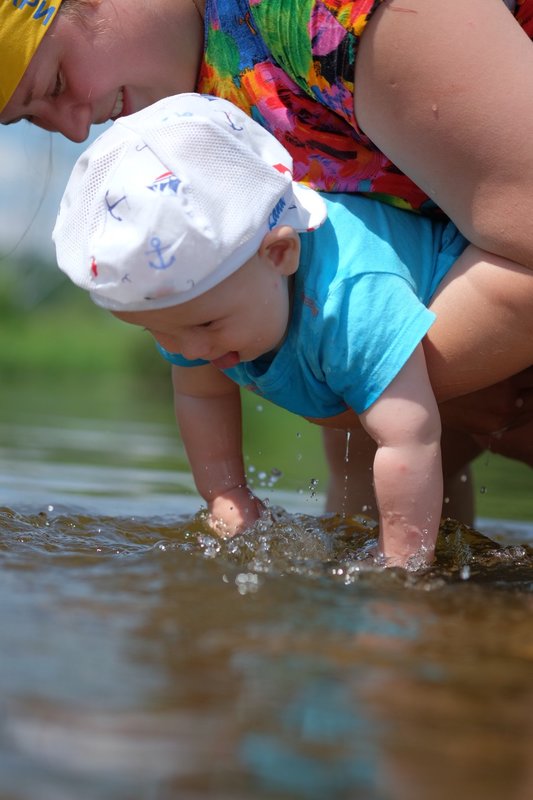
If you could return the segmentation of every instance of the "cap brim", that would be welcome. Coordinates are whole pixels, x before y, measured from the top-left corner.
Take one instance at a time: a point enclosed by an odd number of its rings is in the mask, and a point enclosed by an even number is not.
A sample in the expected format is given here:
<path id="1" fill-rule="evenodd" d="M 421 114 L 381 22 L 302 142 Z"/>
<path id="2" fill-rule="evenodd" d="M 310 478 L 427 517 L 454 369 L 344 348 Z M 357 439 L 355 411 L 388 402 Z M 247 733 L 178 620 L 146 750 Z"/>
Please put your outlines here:
<path id="1" fill-rule="evenodd" d="M 287 205 L 278 223 L 283 223 L 289 225 L 299 231 L 308 231 L 313 230 L 321 226 L 327 217 L 327 209 L 323 199 L 318 192 L 300 183 L 292 181 L 292 197 L 287 199 Z"/>

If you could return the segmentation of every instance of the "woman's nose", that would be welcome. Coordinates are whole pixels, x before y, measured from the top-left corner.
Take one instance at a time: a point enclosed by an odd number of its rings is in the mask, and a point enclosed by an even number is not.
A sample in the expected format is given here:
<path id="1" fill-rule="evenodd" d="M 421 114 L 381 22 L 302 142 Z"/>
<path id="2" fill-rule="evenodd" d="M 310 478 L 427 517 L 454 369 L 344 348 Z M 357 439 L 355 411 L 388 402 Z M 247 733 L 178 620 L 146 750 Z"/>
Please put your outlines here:
<path id="1" fill-rule="evenodd" d="M 55 98 L 53 104 L 49 104 L 40 110 L 38 114 L 32 115 L 34 124 L 47 130 L 60 133 L 72 141 L 78 143 L 85 141 L 89 134 L 92 121 L 92 115 L 91 106 L 87 103 L 76 103 L 60 98 Z"/>

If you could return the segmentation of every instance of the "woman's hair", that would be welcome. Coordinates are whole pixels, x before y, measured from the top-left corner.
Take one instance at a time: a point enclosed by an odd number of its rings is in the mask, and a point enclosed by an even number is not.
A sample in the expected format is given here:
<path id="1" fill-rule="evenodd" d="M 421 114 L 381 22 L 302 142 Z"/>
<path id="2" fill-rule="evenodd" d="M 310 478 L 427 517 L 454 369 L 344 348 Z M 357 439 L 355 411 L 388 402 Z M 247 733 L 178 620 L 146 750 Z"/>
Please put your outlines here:
<path id="1" fill-rule="evenodd" d="M 94 0 L 63 0 L 60 10 L 60 13 L 70 15 L 71 17 L 75 17 L 82 21 L 84 20 L 84 9 L 90 5 L 94 4 Z"/>
<path id="2" fill-rule="evenodd" d="M 63 0 L 60 10 L 60 13 L 65 14 L 79 22 L 82 25 L 87 24 L 87 9 L 94 8 L 101 3 L 101 0 Z M 104 30 L 109 23 L 105 20 L 101 20 L 97 29 L 99 31 Z"/>

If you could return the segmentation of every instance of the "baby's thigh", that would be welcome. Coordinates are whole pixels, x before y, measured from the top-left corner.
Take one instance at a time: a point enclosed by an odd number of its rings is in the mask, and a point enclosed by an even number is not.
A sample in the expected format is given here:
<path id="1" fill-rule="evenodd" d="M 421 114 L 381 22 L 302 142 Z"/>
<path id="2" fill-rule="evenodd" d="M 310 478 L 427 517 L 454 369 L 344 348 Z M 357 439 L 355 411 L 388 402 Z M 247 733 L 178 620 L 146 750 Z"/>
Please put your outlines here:
<path id="1" fill-rule="evenodd" d="M 424 344 L 430 377 L 438 400 L 445 400 L 492 385 L 525 369 L 533 363 L 533 271 L 502 258 L 489 254 L 470 244 L 459 258 L 440 285 L 429 306 L 437 314 L 437 319 L 428 333 Z"/>

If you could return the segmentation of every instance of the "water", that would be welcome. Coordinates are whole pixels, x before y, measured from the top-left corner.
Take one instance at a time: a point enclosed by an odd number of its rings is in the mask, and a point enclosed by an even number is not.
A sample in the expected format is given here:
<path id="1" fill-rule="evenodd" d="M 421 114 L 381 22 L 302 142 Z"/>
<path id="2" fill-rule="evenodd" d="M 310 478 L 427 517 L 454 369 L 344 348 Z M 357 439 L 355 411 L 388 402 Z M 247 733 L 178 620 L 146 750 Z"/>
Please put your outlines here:
<path id="1" fill-rule="evenodd" d="M 436 565 L 419 574 L 380 569 L 368 558 L 377 534 L 370 520 L 319 516 L 318 493 L 271 491 L 272 513 L 255 531 L 227 542 L 210 535 L 183 461 L 176 462 L 176 440 L 169 423 L 95 422 L 42 415 L 32 420 L 10 419 L 0 429 L 0 632 L 0 800 L 344 800 L 482 800 L 529 800 L 533 795 L 533 533 L 531 524 L 488 524 L 486 536 L 451 523 L 442 529 Z"/>

